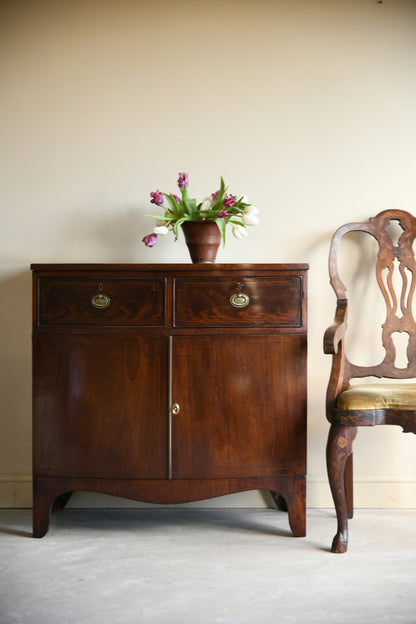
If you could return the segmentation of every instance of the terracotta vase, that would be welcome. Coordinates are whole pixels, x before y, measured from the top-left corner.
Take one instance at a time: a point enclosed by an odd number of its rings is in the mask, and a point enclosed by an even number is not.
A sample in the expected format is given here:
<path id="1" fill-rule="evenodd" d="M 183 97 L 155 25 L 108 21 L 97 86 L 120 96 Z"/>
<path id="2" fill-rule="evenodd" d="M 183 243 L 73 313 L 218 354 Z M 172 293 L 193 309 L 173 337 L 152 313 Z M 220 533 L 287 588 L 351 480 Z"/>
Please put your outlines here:
<path id="1" fill-rule="evenodd" d="M 186 243 L 193 263 L 214 263 L 221 240 L 221 234 L 217 225 L 214 221 L 185 221 L 181 226 L 184 234 Z"/>

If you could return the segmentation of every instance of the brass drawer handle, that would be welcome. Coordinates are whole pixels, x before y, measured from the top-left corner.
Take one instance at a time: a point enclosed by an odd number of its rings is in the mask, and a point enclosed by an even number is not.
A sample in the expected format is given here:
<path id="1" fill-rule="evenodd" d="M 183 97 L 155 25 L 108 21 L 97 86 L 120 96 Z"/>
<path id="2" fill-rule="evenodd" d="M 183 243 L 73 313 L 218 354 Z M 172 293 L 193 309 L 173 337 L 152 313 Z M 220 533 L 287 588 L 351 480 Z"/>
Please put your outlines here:
<path id="1" fill-rule="evenodd" d="M 110 304 L 111 300 L 110 299 L 107 295 L 101 293 L 97 293 L 99 294 L 96 294 L 92 297 L 91 302 L 92 306 L 93 306 L 98 309 L 103 309 L 107 308 Z"/>
<path id="2" fill-rule="evenodd" d="M 233 307 L 238 308 L 243 308 L 249 305 L 250 301 L 250 300 L 249 296 L 243 293 L 239 292 L 240 293 L 234 293 L 230 298 L 230 303 Z"/>

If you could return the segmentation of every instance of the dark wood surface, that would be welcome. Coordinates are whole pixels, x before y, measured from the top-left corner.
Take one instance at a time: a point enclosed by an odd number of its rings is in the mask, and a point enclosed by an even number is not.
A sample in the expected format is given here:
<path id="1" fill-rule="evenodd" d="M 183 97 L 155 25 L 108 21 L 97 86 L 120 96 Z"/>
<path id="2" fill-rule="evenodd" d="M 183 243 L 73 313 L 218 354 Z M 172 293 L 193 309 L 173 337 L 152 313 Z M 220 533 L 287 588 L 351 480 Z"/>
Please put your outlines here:
<path id="1" fill-rule="evenodd" d="M 174 339 L 173 360 L 173 401 L 180 403 L 180 413 L 174 419 L 173 462 L 175 478 L 215 478 L 268 475 L 305 474 L 306 406 L 302 385 L 306 377 L 303 336 L 268 336 L 234 335 L 230 336 L 182 336 Z M 293 404 L 295 396 L 304 397 Z"/>
<path id="2" fill-rule="evenodd" d="M 346 410 L 337 408 L 337 398 L 342 391 L 349 388 L 351 380 L 367 377 L 395 379 L 411 379 L 416 377 L 416 323 L 413 317 L 413 299 L 416 286 L 416 262 L 414 248 L 416 237 L 416 218 L 409 213 L 399 210 L 386 210 L 365 222 L 348 223 L 337 230 L 332 239 L 329 257 L 330 280 L 337 297 L 336 313 L 333 323 L 324 334 L 324 352 L 332 355 L 332 367 L 327 390 L 326 407 L 327 420 L 331 423 L 327 446 L 327 463 L 328 475 L 337 515 L 338 527 L 332 546 L 332 552 L 341 553 L 346 552 L 348 544 L 348 519 L 353 515 L 352 492 L 352 462 L 353 442 L 359 426 L 373 426 L 381 424 L 401 425 L 404 431 L 416 433 L 416 410 L 378 409 Z M 342 239 L 346 234 L 357 231 L 366 233 L 377 241 L 378 253 L 374 278 L 379 286 L 386 305 L 386 319 L 382 326 L 383 359 L 372 366 L 358 365 L 349 360 L 345 352 L 345 337 L 347 329 L 348 305 L 347 291 L 338 270 L 338 252 Z M 396 365 L 396 350 L 393 335 L 403 332 L 408 335 L 407 365 Z M 368 266 L 362 266 L 364 273 Z"/>
<path id="3" fill-rule="evenodd" d="M 34 424 L 34 459 L 37 476 L 108 476 L 110 471 L 113 476 L 155 478 L 167 477 L 167 424 L 166 420 L 168 361 L 166 339 L 160 336 L 88 335 L 48 335 L 34 337 L 34 410 L 36 417 Z"/>
<path id="4" fill-rule="evenodd" d="M 73 489 L 100 492 L 156 503 L 182 502 L 253 489 L 269 489 L 277 500 L 285 499 L 293 534 L 305 535 L 306 415 L 306 265 L 103 265 L 33 265 L 33 409 L 34 535 L 39 538 L 47 532 L 51 506 L 63 507 Z M 235 292 L 247 294 L 249 303 L 243 309 L 233 307 L 229 299 Z M 102 310 L 90 303 L 97 292 L 107 296 L 110 304 Z M 177 403 L 178 413 L 170 408 Z"/>
<path id="5" fill-rule="evenodd" d="M 92 277 L 88 278 L 82 277 L 75 279 L 60 277 L 47 277 L 39 279 L 39 325 L 44 326 L 64 326 L 68 325 L 79 326 L 85 325 L 102 326 L 158 326 L 163 327 L 165 323 L 165 282 L 164 278 L 154 279 L 115 278 L 106 275 L 105 271 L 99 274 L 99 279 Z M 109 299 L 108 307 L 101 309 L 96 308 L 90 303 L 95 295 L 106 295 Z"/>
<path id="6" fill-rule="evenodd" d="M 175 327 L 213 327 L 242 326 L 271 327 L 275 326 L 298 327 L 302 324 L 301 294 L 302 290 L 302 279 L 297 276 L 277 278 L 249 278 L 241 282 L 224 278 L 204 279 L 194 278 L 179 278 L 175 280 Z M 249 304 L 242 308 L 233 308 L 230 304 L 230 298 L 235 294 L 243 294 L 249 298 Z"/>

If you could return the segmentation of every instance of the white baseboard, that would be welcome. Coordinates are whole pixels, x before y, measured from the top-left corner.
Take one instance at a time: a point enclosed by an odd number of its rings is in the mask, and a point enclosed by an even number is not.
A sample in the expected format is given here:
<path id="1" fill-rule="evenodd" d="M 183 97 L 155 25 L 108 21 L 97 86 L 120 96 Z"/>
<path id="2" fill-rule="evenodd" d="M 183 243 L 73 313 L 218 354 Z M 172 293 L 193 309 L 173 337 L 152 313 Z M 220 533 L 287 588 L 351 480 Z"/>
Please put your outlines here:
<path id="1" fill-rule="evenodd" d="M 354 487 L 353 491 L 354 503 L 354 508 L 383 508 L 412 509 L 416 508 L 416 479 L 410 479 L 407 477 L 394 477 L 386 476 L 376 477 L 373 476 L 369 477 L 359 477 L 354 479 Z M 307 485 L 307 506 L 311 508 L 328 508 L 333 507 L 333 502 L 327 477 L 322 475 L 314 475 L 308 478 Z"/>
<path id="2" fill-rule="evenodd" d="M 0 508 L 28 508 L 32 507 L 32 476 L 25 474 L 0 474 Z"/>
<path id="3" fill-rule="evenodd" d="M 401 509 L 416 508 L 416 479 L 410 479 L 406 477 L 395 477 L 384 476 L 375 478 L 357 478 L 354 482 L 354 507 L 359 508 L 394 508 Z M 32 508 L 32 476 L 27 474 L 13 475 L 4 475 L 0 476 L 0 508 Z M 187 504 L 185 506 L 202 507 L 249 507 L 258 508 L 270 506 L 271 502 L 266 493 L 250 491 Z M 83 492 L 76 492 L 69 502 L 68 507 L 86 508 L 91 507 L 136 508 L 151 507 L 155 505 L 93 493 Z M 307 506 L 311 508 L 333 508 L 333 503 L 326 475 L 311 475 L 307 480 Z"/>

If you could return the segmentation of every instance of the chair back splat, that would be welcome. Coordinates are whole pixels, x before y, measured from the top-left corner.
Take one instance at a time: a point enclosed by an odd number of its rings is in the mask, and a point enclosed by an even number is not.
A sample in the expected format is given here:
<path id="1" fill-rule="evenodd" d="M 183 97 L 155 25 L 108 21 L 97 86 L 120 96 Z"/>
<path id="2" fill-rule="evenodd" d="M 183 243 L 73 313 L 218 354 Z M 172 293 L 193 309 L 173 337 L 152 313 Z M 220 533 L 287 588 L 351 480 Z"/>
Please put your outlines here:
<path id="1" fill-rule="evenodd" d="M 379 364 L 369 367 L 354 365 L 344 356 L 350 378 L 370 376 L 392 378 L 405 378 L 416 377 L 416 324 L 412 311 L 412 303 L 416 285 L 416 262 L 413 246 L 416 236 L 416 218 L 409 213 L 397 210 L 386 210 L 367 222 L 347 224 L 338 229 L 333 238 L 330 251 L 329 262 L 330 281 L 338 300 L 347 300 L 346 289 L 339 275 L 337 263 L 337 255 L 341 239 L 347 232 L 358 231 L 366 232 L 377 240 L 379 248 L 376 269 L 376 277 L 386 304 L 386 320 L 383 326 L 382 339 L 385 352 L 384 360 Z M 408 350 L 408 368 L 396 367 L 396 349 L 392 336 L 397 332 L 405 332 L 409 335 Z M 402 230 L 400 237 L 394 237 L 391 231 L 392 222 L 396 222 Z M 395 272 L 401 275 L 401 292 L 397 292 L 393 279 Z"/>

